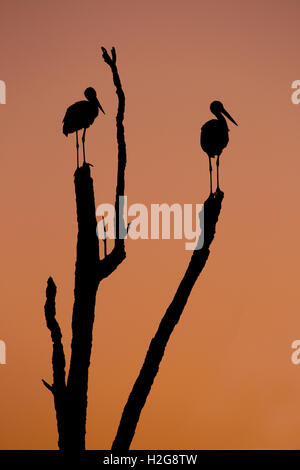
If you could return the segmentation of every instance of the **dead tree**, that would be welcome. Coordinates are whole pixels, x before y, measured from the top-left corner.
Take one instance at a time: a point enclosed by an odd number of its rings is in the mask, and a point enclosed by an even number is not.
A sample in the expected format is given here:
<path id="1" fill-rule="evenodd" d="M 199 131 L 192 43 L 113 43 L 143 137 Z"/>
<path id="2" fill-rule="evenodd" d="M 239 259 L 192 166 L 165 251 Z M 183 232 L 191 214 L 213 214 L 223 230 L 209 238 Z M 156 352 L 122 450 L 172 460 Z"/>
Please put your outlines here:
<path id="1" fill-rule="evenodd" d="M 204 204 L 204 241 L 201 249 L 196 249 L 193 253 L 187 269 L 180 283 L 176 293 L 173 299 L 161 321 L 157 331 L 155 335 L 152 339 L 142 367 L 134 384 L 123 411 L 117 433 L 112 446 L 112 451 L 125 451 L 129 449 L 143 408 L 150 391 L 155 378 L 158 372 L 160 363 L 162 359 L 169 339 L 182 314 L 192 289 L 204 267 L 208 258 L 210 251 L 210 246 L 214 238 L 216 226 L 221 209 L 224 193 L 218 189 L 215 194 L 211 194 Z"/>
<path id="2" fill-rule="evenodd" d="M 90 166 L 85 164 L 76 170 L 74 176 L 78 230 L 75 275 L 74 302 L 72 320 L 72 337 L 70 365 L 67 381 L 65 369 L 65 358 L 60 327 L 56 319 L 55 301 L 56 287 L 52 278 L 48 279 L 46 294 L 45 314 L 47 326 L 50 331 L 53 344 L 52 364 L 53 372 L 53 385 L 49 384 L 43 380 L 44 385 L 53 393 L 59 438 L 58 443 L 60 449 L 66 451 L 84 451 L 85 447 L 88 377 L 92 345 L 92 335 L 95 311 L 96 295 L 100 282 L 114 272 L 126 257 L 124 238 L 126 231 L 120 199 L 124 194 L 126 158 L 126 148 L 123 123 L 125 107 L 125 97 L 122 87 L 116 63 L 116 53 L 113 47 L 110 55 L 102 46 L 102 57 L 111 69 L 118 100 L 118 109 L 116 119 L 118 150 L 118 167 L 115 202 L 115 237 L 114 246 L 111 252 L 107 254 L 106 243 L 104 258 L 100 260 L 99 253 L 99 242 L 96 230 L 97 224 L 95 210 L 95 203 L 93 183 L 90 173 Z"/>

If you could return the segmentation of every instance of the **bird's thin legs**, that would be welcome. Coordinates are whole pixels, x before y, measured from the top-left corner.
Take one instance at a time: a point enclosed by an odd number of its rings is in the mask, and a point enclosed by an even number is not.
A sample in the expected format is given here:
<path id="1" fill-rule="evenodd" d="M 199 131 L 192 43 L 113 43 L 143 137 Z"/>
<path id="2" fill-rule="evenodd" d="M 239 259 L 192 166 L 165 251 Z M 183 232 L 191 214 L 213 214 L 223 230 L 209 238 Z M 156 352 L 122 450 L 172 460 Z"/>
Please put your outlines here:
<path id="1" fill-rule="evenodd" d="M 78 131 L 76 131 L 76 142 L 77 158 L 77 168 L 79 168 L 79 150 L 78 135 Z"/>
<path id="2" fill-rule="evenodd" d="M 221 189 L 219 187 L 219 157 L 218 155 L 216 163 L 217 171 L 217 190 Z"/>
<path id="3" fill-rule="evenodd" d="M 211 161 L 211 157 L 209 157 L 209 164 L 210 180 L 210 194 L 212 194 L 212 168 Z"/>
<path id="4" fill-rule="evenodd" d="M 85 127 L 82 135 L 82 139 L 83 153 L 83 161 L 84 165 L 86 163 L 85 154 L 85 139 L 86 129 Z"/>

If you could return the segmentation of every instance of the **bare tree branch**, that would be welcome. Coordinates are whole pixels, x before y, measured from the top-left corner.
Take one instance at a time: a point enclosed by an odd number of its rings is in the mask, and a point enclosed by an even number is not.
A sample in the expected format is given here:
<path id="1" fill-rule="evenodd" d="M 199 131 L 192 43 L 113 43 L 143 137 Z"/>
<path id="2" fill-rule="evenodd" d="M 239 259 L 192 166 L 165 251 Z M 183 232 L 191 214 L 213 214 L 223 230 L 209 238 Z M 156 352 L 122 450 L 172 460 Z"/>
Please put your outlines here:
<path id="1" fill-rule="evenodd" d="M 51 391 L 52 394 L 53 392 L 53 387 L 43 379 L 42 378 L 42 382 L 47 389 Z"/>
<path id="2" fill-rule="evenodd" d="M 124 120 L 125 106 L 125 95 L 121 83 L 116 63 L 116 52 L 114 47 L 112 48 L 110 57 L 106 49 L 102 46 L 102 56 L 104 60 L 110 67 L 112 72 L 114 84 L 116 88 L 116 93 L 118 97 L 118 109 L 116 117 L 117 136 L 118 148 L 118 168 L 115 203 L 116 224 L 115 239 L 115 245 L 114 249 L 125 254 L 124 239 L 126 234 L 126 230 L 124 225 L 123 210 L 123 206 L 120 208 L 120 197 L 124 196 L 125 182 L 125 172 L 127 156 L 123 121 Z M 122 260 L 124 259 L 121 255 L 118 259 Z"/>
<path id="3" fill-rule="evenodd" d="M 45 315 L 47 326 L 50 331 L 53 344 L 53 354 L 52 358 L 53 372 L 53 386 L 51 387 L 54 391 L 58 389 L 65 388 L 65 358 L 60 327 L 56 319 L 55 299 L 56 295 L 56 286 L 52 278 L 50 276 L 47 283 L 46 294 Z M 45 384 L 43 380 L 44 386 Z"/>
<path id="4" fill-rule="evenodd" d="M 125 451 L 129 449 L 143 408 L 157 374 L 169 339 L 182 314 L 192 289 L 196 282 L 206 263 L 210 252 L 209 247 L 213 240 L 224 194 L 219 190 L 215 194 L 211 194 L 204 204 L 204 243 L 202 248 L 194 251 L 187 269 L 172 301 L 161 321 L 157 331 L 151 342 L 142 367 L 130 394 L 124 409 L 116 436 L 112 446 L 112 451 Z"/>
<path id="5" fill-rule="evenodd" d="M 104 257 L 108 256 L 107 255 L 107 238 L 106 233 L 105 220 L 103 216 L 102 220 L 103 222 L 103 230 L 104 236 L 103 240 L 104 246 Z"/>
<path id="6" fill-rule="evenodd" d="M 44 309 L 47 327 L 50 331 L 53 344 L 52 364 L 53 372 L 53 386 L 49 385 L 46 381 L 42 379 L 43 385 L 53 393 L 59 434 L 59 447 L 61 442 L 61 437 L 64 427 L 64 413 L 66 389 L 65 378 L 65 358 L 60 327 L 56 319 L 55 296 L 56 298 L 56 286 L 52 278 L 49 277 L 46 290 L 46 301 Z"/>

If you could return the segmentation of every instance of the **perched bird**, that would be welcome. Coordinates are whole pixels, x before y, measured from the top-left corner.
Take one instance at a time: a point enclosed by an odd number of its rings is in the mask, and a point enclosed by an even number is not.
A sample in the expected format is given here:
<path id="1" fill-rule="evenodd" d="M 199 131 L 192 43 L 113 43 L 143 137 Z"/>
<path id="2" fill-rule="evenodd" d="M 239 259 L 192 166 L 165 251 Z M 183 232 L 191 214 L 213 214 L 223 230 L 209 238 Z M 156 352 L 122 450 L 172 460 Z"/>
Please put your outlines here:
<path id="1" fill-rule="evenodd" d="M 210 106 L 210 111 L 215 115 L 217 119 L 213 119 L 207 122 L 202 126 L 201 130 L 200 143 L 203 150 L 208 155 L 209 159 L 210 185 L 210 191 L 212 194 L 212 171 L 211 158 L 217 157 L 216 165 L 217 167 L 217 189 L 219 189 L 219 158 L 224 148 L 227 146 L 229 139 L 228 135 L 229 131 L 226 120 L 224 117 L 225 116 L 237 126 L 238 125 L 225 109 L 220 101 L 213 101 Z"/>
<path id="2" fill-rule="evenodd" d="M 84 94 L 87 100 L 88 101 L 79 101 L 68 107 L 65 116 L 63 120 L 63 132 L 67 137 L 69 133 L 76 132 L 77 166 L 78 169 L 79 165 L 79 156 L 78 131 L 84 128 L 82 136 L 83 158 L 84 163 L 86 163 L 85 156 L 85 139 L 86 129 L 91 125 L 92 125 L 99 112 L 98 107 L 105 115 L 105 113 L 97 98 L 97 95 L 95 89 L 90 87 L 85 90 Z"/>

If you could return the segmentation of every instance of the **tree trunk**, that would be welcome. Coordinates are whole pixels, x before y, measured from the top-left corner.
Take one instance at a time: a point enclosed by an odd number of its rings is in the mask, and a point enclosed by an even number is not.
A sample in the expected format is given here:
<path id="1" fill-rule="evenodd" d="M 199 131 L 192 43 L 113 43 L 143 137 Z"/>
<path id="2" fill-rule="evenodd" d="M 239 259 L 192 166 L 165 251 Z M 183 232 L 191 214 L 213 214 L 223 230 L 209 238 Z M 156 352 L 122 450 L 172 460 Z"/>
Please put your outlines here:
<path id="1" fill-rule="evenodd" d="M 75 171 L 75 184 L 78 227 L 77 256 L 75 274 L 74 304 L 73 308 L 71 358 L 67 386 L 68 434 L 66 446 L 80 450 L 84 450 L 85 446 L 86 419 L 88 380 L 88 374 L 92 345 L 92 336 L 97 288 L 98 288 L 99 246 L 96 230 L 97 223 L 95 213 L 95 203 L 93 185 L 93 181 L 90 175 L 90 166 L 86 163 Z"/>

